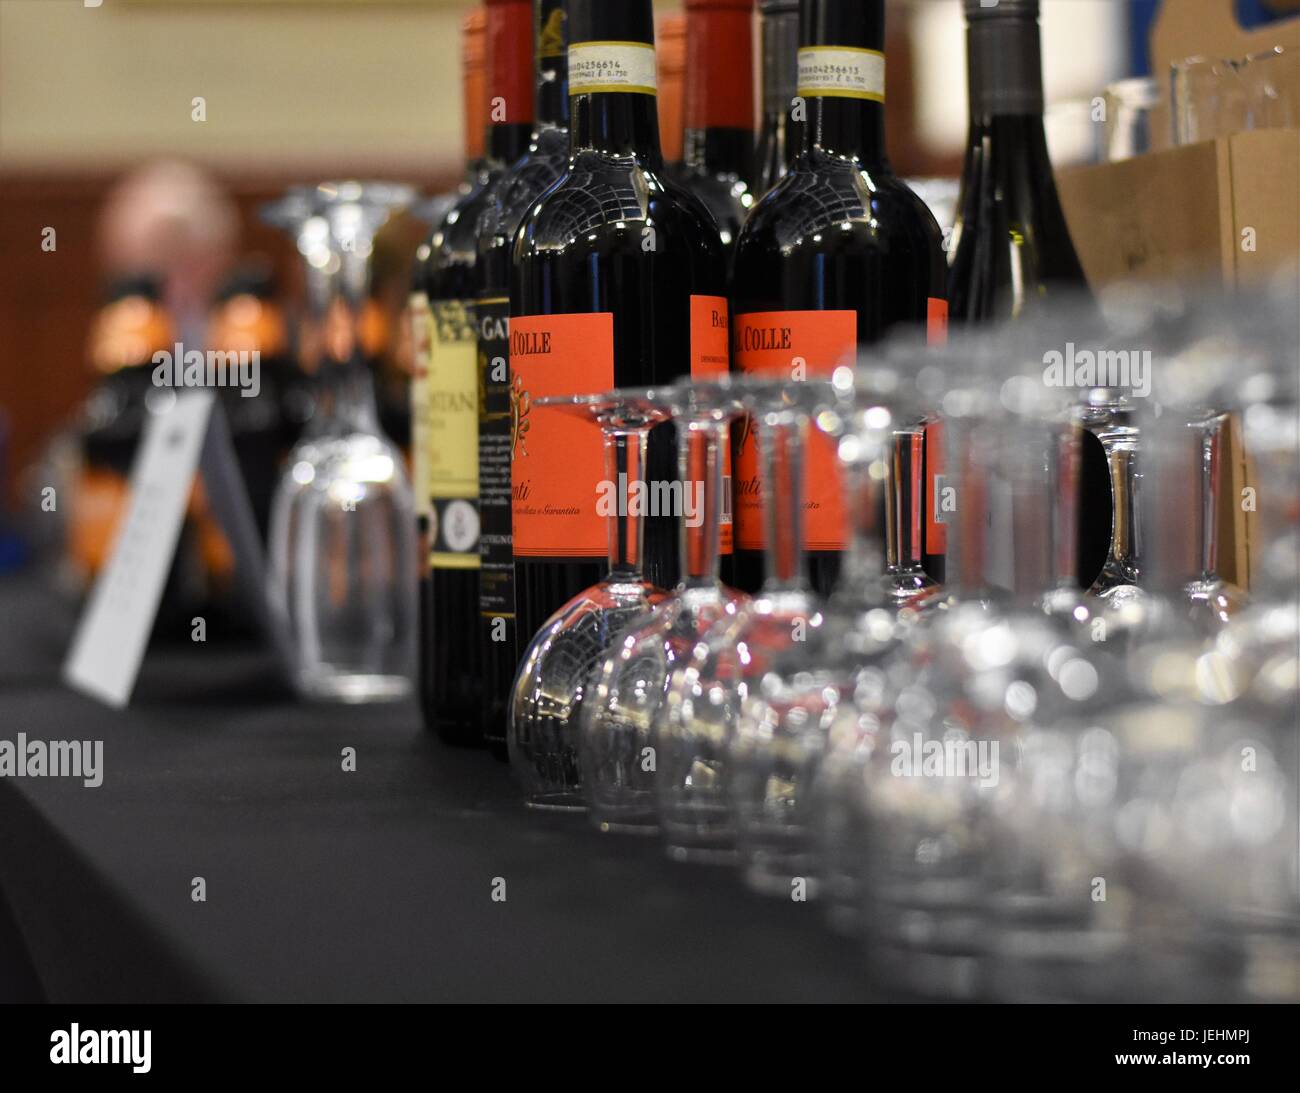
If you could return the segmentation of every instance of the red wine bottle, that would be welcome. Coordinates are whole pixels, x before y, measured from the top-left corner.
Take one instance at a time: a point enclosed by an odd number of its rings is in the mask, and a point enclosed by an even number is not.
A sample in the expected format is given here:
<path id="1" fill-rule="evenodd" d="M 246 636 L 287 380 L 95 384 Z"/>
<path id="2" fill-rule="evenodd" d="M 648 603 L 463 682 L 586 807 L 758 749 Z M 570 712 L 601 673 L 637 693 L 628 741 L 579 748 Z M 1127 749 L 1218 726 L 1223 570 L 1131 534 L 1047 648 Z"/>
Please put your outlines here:
<path id="1" fill-rule="evenodd" d="M 965 0 L 970 120 L 957 213 L 949 255 L 948 296 L 954 323 L 1014 320 L 1050 300 L 1087 298 L 1088 288 L 1056 190 L 1043 127 L 1043 94 L 1037 0 L 1001 0 L 993 6 Z M 1106 560 L 1111 534 L 1111 493 L 1105 454 L 1095 435 L 1083 437 L 1078 556 L 1080 584 L 1089 586 Z"/>
<path id="2" fill-rule="evenodd" d="M 802 113 L 795 110 L 798 70 L 799 0 L 759 0 L 761 48 L 762 118 L 755 154 L 754 188 L 758 196 L 765 194 L 786 174 L 801 145 Z"/>
<path id="3" fill-rule="evenodd" d="M 479 637 L 482 685 L 481 730 L 485 742 L 500 759 L 506 759 L 506 704 L 521 650 L 518 645 L 511 526 L 511 386 L 509 368 L 509 290 L 513 243 L 523 218 L 533 203 L 565 173 L 569 154 L 569 103 L 567 69 L 567 0 L 534 0 L 536 69 L 535 98 L 536 125 L 527 151 L 488 187 L 486 208 L 479 222 L 478 269 L 480 284 L 477 306 L 479 388 L 483 403 L 479 429 L 480 548 Z"/>
<path id="4" fill-rule="evenodd" d="M 698 196 L 715 218 L 728 259 L 754 198 L 750 188 L 754 151 L 753 59 L 752 34 L 753 0 L 686 0 L 686 53 L 684 99 L 684 163 L 679 178 Z"/>
<path id="5" fill-rule="evenodd" d="M 607 523 L 597 512 L 598 482 L 605 476 L 599 430 L 555 409 L 535 408 L 539 396 L 603 391 L 618 386 L 658 386 L 690 373 L 726 371 L 728 362 L 725 263 L 719 234 L 710 214 L 690 192 L 666 177 L 659 141 L 653 23 L 650 0 L 569 0 L 570 165 L 562 178 L 527 214 L 516 242 L 512 275 L 510 335 L 513 533 L 517 624 L 523 645 L 556 609 L 604 575 Z M 668 512 L 645 519 L 645 573 L 656 585 L 671 587 L 677 577 L 677 518 Z M 651 484 L 677 477 L 672 428 L 661 426 L 651 435 L 646 467 Z"/>
<path id="6" fill-rule="evenodd" d="M 925 204 L 891 171 L 884 149 L 884 0 L 805 0 L 801 10 L 798 97 L 807 114 L 801 148 L 788 173 L 753 207 L 736 248 L 733 295 L 733 358 L 736 369 L 797 379 L 828 375 L 838 366 L 855 364 L 859 347 L 876 341 L 898 324 L 913 324 L 937 336 L 946 328 L 942 234 Z M 805 476 L 805 538 L 807 563 L 814 588 L 826 595 L 834 584 L 845 543 L 845 522 L 833 451 L 825 437 L 810 437 Z M 754 431 L 738 425 L 735 498 L 737 585 L 752 590 L 761 581 L 764 538 Z"/>
<path id="7" fill-rule="evenodd" d="M 479 644 L 469 636 L 479 612 L 480 531 L 479 496 L 479 378 L 475 303 L 477 295 L 478 221 L 486 206 L 489 184 L 526 149 L 531 132 L 533 108 L 530 0 L 488 0 L 486 30 L 487 79 L 484 90 L 489 105 L 484 180 L 456 203 L 428 241 L 428 256 L 417 274 L 414 320 L 418 450 L 416 482 L 426 527 L 421 618 L 421 698 L 426 724 L 449 744 L 481 743 Z"/>

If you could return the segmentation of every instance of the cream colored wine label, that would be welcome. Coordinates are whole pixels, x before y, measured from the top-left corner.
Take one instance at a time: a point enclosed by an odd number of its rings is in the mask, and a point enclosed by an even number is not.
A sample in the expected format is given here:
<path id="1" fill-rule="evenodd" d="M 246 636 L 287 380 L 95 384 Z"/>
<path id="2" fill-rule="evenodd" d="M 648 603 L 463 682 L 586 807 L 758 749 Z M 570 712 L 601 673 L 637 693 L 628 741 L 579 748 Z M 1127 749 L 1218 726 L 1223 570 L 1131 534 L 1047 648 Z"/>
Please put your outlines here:
<path id="1" fill-rule="evenodd" d="M 572 43 L 568 52 L 569 86 L 571 95 L 614 92 L 637 93 L 655 95 L 657 91 L 657 73 L 654 47 L 646 43 L 611 41 Z"/>
<path id="2" fill-rule="evenodd" d="M 798 52 L 798 95 L 802 97 L 844 97 L 883 102 L 885 94 L 885 58 L 883 53 L 873 50 L 844 47 L 815 46 L 802 48 Z"/>

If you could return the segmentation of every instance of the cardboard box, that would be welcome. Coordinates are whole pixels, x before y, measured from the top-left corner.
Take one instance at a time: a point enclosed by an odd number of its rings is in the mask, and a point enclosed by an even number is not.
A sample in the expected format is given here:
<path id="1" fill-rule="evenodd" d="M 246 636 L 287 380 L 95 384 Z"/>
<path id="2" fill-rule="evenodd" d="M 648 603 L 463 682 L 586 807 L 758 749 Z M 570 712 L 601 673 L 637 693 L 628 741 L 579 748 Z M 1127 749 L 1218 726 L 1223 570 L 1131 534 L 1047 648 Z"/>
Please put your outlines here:
<path id="1" fill-rule="evenodd" d="M 1247 131 L 1227 138 L 1170 149 L 1114 163 L 1066 169 L 1058 174 L 1058 186 L 1073 240 L 1090 283 L 1095 289 L 1122 279 L 1198 281 L 1229 288 L 1278 277 L 1288 278 L 1300 302 L 1300 129 Z"/>

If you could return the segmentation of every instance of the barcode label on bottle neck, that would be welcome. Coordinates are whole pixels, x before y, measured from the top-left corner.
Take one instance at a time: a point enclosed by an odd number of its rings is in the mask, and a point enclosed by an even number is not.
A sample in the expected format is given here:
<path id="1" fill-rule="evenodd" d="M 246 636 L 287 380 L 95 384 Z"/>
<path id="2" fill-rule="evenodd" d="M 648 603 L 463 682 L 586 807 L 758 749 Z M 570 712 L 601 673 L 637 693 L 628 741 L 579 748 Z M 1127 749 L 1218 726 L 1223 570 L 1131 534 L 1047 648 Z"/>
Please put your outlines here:
<path id="1" fill-rule="evenodd" d="M 568 53 L 570 95 L 598 93 L 635 93 L 657 95 L 657 72 L 654 46 L 645 43 L 610 41 L 571 43 Z"/>
<path id="2" fill-rule="evenodd" d="M 802 97 L 846 97 L 883 103 L 885 94 L 885 58 L 882 52 L 859 48 L 815 46 L 801 48 L 798 53 L 798 95 Z"/>

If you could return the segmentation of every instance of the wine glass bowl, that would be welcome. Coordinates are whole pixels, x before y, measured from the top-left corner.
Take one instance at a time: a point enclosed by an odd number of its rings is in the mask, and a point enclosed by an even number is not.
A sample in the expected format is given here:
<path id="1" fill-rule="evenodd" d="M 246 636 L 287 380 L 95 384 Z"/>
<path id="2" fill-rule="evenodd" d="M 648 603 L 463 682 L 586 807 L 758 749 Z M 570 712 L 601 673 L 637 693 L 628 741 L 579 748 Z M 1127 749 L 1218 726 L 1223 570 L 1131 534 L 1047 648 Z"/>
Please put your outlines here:
<path id="1" fill-rule="evenodd" d="M 530 807 L 563 811 L 584 811 L 587 807 L 581 724 L 584 707 L 596 684 L 593 677 L 627 625 L 663 600 L 666 594 L 645 579 L 641 571 L 643 513 L 630 502 L 632 492 L 643 483 L 647 440 L 650 430 L 670 416 L 652 392 L 614 392 L 599 395 L 549 396 L 536 399 L 532 405 L 569 413 L 598 423 L 603 435 L 607 481 L 618 491 L 618 503 L 606 515 L 609 531 L 609 569 L 604 579 L 575 596 L 552 615 L 528 644 L 514 681 L 508 706 L 508 756 Z M 622 770 L 623 755 L 597 756 L 588 751 L 588 760 L 603 765 L 606 760 Z"/>
<path id="2" fill-rule="evenodd" d="M 648 615 L 631 621 L 591 680 L 592 693 L 583 710 L 580 740 L 591 819 L 602 830 L 651 834 L 657 831 L 655 795 L 660 745 L 654 731 L 671 677 L 706 634 L 748 600 L 743 594 L 724 586 L 717 577 L 727 424 L 742 408 L 731 384 L 723 383 L 686 383 L 656 393 L 660 405 L 673 417 L 679 442 L 678 481 L 669 487 L 678 518 L 682 577 L 672 594 Z"/>
<path id="3" fill-rule="evenodd" d="M 798 384 L 751 377 L 735 385 L 756 426 L 766 472 L 763 476 L 769 562 L 768 578 L 751 600 L 732 602 L 673 671 L 655 729 L 658 769 L 655 780 L 658 815 L 669 855 L 679 861 L 730 862 L 735 860 L 735 811 L 729 790 L 733 737 L 745 699 L 779 652 L 821 625 L 822 618 L 802 572 L 801 513 L 802 454 L 809 413 Z"/>

